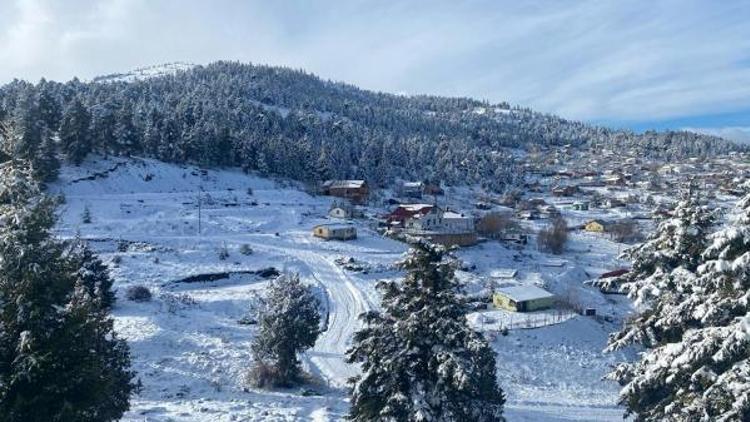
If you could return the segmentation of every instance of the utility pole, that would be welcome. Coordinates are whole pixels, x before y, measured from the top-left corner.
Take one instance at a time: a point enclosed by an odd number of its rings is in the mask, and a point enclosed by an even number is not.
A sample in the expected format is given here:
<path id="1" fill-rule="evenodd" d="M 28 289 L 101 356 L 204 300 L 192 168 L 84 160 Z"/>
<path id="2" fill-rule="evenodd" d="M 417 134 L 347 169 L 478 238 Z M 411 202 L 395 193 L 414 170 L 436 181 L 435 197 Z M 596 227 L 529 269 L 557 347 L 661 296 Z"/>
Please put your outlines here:
<path id="1" fill-rule="evenodd" d="M 201 236 L 202 230 L 201 231 L 202 211 L 202 187 L 199 187 L 198 196 L 197 195 L 198 216 L 198 236 Z"/>

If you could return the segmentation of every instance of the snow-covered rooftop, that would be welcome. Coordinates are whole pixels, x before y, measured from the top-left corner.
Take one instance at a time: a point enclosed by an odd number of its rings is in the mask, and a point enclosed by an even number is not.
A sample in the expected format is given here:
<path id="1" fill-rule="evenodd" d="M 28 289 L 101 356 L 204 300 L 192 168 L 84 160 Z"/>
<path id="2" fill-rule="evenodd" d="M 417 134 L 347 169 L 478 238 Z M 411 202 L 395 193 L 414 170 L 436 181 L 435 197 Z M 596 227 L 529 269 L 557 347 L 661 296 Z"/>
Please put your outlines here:
<path id="1" fill-rule="evenodd" d="M 518 302 L 548 298 L 554 297 L 553 294 L 539 287 L 527 285 L 528 286 L 517 286 L 505 287 L 497 289 L 496 292 L 504 295 Z"/>

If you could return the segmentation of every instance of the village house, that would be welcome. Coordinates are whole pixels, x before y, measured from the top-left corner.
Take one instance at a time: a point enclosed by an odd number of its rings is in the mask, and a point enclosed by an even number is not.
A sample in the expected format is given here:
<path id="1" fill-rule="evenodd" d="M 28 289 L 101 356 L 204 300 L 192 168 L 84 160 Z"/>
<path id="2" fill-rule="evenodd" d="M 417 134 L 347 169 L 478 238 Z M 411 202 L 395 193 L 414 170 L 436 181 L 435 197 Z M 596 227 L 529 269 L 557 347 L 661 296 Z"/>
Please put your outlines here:
<path id="1" fill-rule="evenodd" d="M 333 224 L 323 224 L 313 227 L 313 236 L 327 240 L 349 240 L 357 238 L 357 232 L 355 227 L 347 225 Z"/>
<path id="2" fill-rule="evenodd" d="M 422 214 L 417 214 L 405 220 L 404 225 L 406 233 L 410 235 L 427 238 L 433 242 L 447 246 L 466 246 L 475 244 L 478 238 L 476 233 L 474 218 L 449 210 L 443 210 L 436 206 L 429 209 L 429 212 Z"/>
<path id="3" fill-rule="evenodd" d="M 386 216 L 386 223 L 389 227 L 398 228 L 404 228 L 406 221 L 415 218 L 419 218 L 429 213 L 435 206 L 430 204 L 401 204 L 396 209 Z"/>
<path id="4" fill-rule="evenodd" d="M 582 211 L 588 211 L 590 206 L 589 202 L 585 201 L 577 201 L 572 204 L 572 208 L 573 210 Z"/>
<path id="5" fill-rule="evenodd" d="M 596 219 L 588 222 L 584 225 L 585 231 L 595 233 L 603 233 L 608 231 L 608 229 L 612 224 L 603 220 Z"/>
<path id="6" fill-rule="evenodd" d="M 356 204 L 363 204 L 367 201 L 369 193 L 369 189 L 365 180 L 331 180 L 323 183 L 322 188 L 323 194 L 347 199 Z"/>
<path id="7" fill-rule="evenodd" d="M 537 210 L 533 209 L 534 210 L 521 210 L 517 212 L 516 211 L 516 216 L 518 219 L 529 220 L 536 220 L 540 218 L 539 212 Z"/>
<path id="8" fill-rule="evenodd" d="M 331 206 L 328 213 L 329 217 L 343 219 L 357 218 L 362 216 L 362 212 L 355 207 L 351 204 L 346 202 L 342 202 L 334 201 Z"/>
<path id="9" fill-rule="evenodd" d="M 565 186 L 557 186 L 552 189 L 552 195 L 556 197 L 567 197 L 575 195 L 578 191 L 578 187 L 574 185 L 569 185 Z"/>
<path id="10" fill-rule="evenodd" d="M 402 182 L 398 189 L 400 195 L 404 197 L 415 198 L 421 198 L 425 187 L 423 182 Z"/>
<path id="11" fill-rule="evenodd" d="M 448 210 L 442 213 L 442 226 L 439 231 L 450 233 L 473 233 L 475 230 L 475 223 L 474 218 L 465 216 L 461 213 L 459 213 Z"/>
<path id="12" fill-rule="evenodd" d="M 560 211 L 553 205 L 547 205 L 539 207 L 539 213 L 538 213 L 541 218 L 546 218 L 548 219 L 555 218 L 561 215 Z"/>
<path id="13" fill-rule="evenodd" d="M 552 307 L 555 302 L 555 295 L 539 287 L 533 286 L 512 286 L 499 288 L 493 293 L 493 305 L 497 308 L 517 312 L 527 312 L 545 309 Z"/>

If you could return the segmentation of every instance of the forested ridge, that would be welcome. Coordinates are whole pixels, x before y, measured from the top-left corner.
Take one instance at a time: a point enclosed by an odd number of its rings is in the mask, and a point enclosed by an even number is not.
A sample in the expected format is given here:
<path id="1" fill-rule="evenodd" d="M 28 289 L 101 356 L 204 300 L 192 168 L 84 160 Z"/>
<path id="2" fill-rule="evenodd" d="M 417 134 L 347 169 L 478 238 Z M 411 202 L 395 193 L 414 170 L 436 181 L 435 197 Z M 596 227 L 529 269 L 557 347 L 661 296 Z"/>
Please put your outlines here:
<path id="1" fill-rule="evenodd" d="M 23 140 L 16 154 L 37 160 L 37 167 L 50 166 L 58 155 L 77 164 L 90 152 L 120 155 L 142 155 L 179 163 L 194 163 L 207 166 L 240 166 L 246 170 L 310 182 L 331 178 L 363 177 L 376 186 L 384 186 L 398 178 L 439 180 L 448 184 L 480 184 L 498 191 L 522 178 L 517 154 L 528 149 L 569 144 L 579 148 L 627 148 L 643 155 L 667 160 L 727 153 L 737 146 L 720 138 L 685 132 L 650 132 L 639 134 L 593 126 L 501 103 L 495 104 L 471 99 L 430 96 L 404 96 L 372 92 L 349 85 L 324 80 L 303 71 L 233 62 L 218 62 L 145 79 L 100 78 L 87 83 L 76 79 L 63 83 L 42 80 L 35 84 L 17 80 L 0 88 L 0 119 L 13 122 L 12 126 Z M 40 170 L 42 178 L 54 177 L 55 170 Z"/>

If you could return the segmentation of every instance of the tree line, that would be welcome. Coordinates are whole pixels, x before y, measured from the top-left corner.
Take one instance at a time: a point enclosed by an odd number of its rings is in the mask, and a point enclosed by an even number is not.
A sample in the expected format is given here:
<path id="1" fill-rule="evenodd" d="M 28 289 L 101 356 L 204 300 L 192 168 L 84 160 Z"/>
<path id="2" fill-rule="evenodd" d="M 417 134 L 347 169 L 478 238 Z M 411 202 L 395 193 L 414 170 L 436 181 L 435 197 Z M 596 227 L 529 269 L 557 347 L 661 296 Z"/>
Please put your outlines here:
<path id="1" fill-rule="evenodd" d="M 323 80 L 300 70 L 229 62 L 218 62 L 184 71 L 143 80 L 125 81 L 106 79 L 86 83 L 76 79 L 63 83 L 43 80 L 36 84 L 16 80 L 0 88 L 0 120 L 13 121 L 23 141 L 15 155 L 33 161 L 41 180 L 54 180 L 59 155 L 77 165 L 89 154 L 141 155 L 178 163 L 188 162 L 206 166 L 236 166 L 265 175 L 286 177 L 311 182 L 334 178 L 363 178 L 375 186 L 385 186 L 397 179 L 438 180 L 450 185 L 479 184 L 496 191 L 518 183 L 523 176 L 518 153 L 528 149 L 568 144 L 582 148 L 631 148 L 643 155 L 669 159 L 720 154 L 736 149 L 733 144 L 718 138 L 685 132 L 672 132 L 636 134 L 587 125 L 503 103 L 492 104 L 467 98 L 393 95 L 362 90 L 350 85 Z"/>

